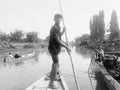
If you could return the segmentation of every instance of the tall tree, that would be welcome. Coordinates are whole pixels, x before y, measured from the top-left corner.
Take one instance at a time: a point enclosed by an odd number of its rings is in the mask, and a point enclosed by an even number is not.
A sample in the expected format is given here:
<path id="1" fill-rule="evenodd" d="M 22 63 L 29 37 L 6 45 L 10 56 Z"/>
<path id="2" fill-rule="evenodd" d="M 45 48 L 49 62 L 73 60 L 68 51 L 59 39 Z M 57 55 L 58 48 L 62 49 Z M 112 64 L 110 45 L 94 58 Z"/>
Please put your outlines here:
<path id="1" fill-rule="evenodd" d="M 28 34 L 27 32 L 26 40 L 27 42 L 31 42 L 31 43 L 39 41 L 38 40 L 38 33 L 36 32 L 29 32 Z"/>
<path id="2" fill-rule="evenodd" d="M 95 15 L 91 18 L 90 23 L 90 36 L 91 40 L 96 41 L 97 39 L 97 28 L 96 30 L 97 20 L 98 17 L 99 16 Z"/>
<path id="3" fill-rule="evenodd" d="M 99 16 L 98 21 L 98 37 L 101 41 L 104 37 L 105 31 L 105 29 L 104 16 L 104 11 L 103 10 L 99 12 L 99 14 L 98 18 Z"/>
<path id="4" fill-rule="evenodd" d="M 10 32 L 10 40 L 15 42 L 19 42 L 22 41 L 23 33 L 23 31 L 21 30 L 16 29 L 12 32 Z"/>
<path id="5" fill-rule="evenodd" d="M 117 14 L 115 10 L 114 9 L 111 16 L 110 27 L 109 29 L 111 33 L 110 32 L 110 37 L 108 38 L 112 41 L 113 41 L 119 38 L 119 27 L 117 18 Z"/>
<path id="6" fill-rule="evenodd" d="M 99 41 L 103 39 L 105 33 L 105 29 L 104 16 L 104 11 L 103 10 L 99 12 L 99 15 L 95 15 L 91 18 L 90 23 L 89 27 L 90 25 L 90 38 L 94 41 Z"/>

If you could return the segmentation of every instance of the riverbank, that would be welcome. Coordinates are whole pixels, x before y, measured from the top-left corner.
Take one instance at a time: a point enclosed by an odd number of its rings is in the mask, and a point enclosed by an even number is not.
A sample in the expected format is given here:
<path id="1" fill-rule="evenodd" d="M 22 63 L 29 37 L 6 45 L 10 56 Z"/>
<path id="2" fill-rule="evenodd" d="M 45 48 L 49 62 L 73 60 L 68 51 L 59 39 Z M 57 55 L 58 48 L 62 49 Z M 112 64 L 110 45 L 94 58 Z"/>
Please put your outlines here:
<path id="1" fill-rule="evenodd" d="M 47 45 L 44 43 L 9 43 L 11 44 L 7 44 L 6 46 L 0 48 L 0 53 L 13 52 L 33 52 L 45 49 L 47 48 Z"/>
<path id="2" fill-rule="evenodd" d="M 102 49 L 106 52 L 117 52 L 115 51 L 120 52 L 120 46 L 119 48 L 120 44 L 120 40 L 119 42 L 117 41 L 112 41 L 114 42 L 110 41 L 112 42 L 108 41 L 103 41 L 101 42 L 89 42 L 82 44 L 84 43 L 78 44 L 77 45 L 78 47 L 82 47 L 80 46 L 84 47 L 94 50 L 100 48 L 101 45 L 102 47 Z"/>

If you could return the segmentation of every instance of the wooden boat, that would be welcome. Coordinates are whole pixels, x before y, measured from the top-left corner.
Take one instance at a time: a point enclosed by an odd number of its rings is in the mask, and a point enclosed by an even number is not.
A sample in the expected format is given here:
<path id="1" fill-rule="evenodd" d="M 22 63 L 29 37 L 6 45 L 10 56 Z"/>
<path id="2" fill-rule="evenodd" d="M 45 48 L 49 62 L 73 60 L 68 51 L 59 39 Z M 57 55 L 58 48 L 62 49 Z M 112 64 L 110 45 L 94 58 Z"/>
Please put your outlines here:
<path id="1" fill-rule="evenodd" d="M 12 55 L 12 57 L 8 57 L 8 60 L 18 60 L 30 58 L 34 56 L 35 54 L 35 52 L 27 54 L 24 55 L 20 55 L 22 56 L 18 58 L 14 58 Z"/>
<path id="2" fill-rule="evenodd" d="M 65 81 L 62 75 L 60 75 L 60 80 L 59 81 L 55 81 L 55 83 L 60 87 L 56 89 L 53 89 L 49 88 L 49 86 L 50 80 L 45 80 L 45 77 L 47 77 L 47 74 L 42 77 L 37 81 L 30 86 L 26 89 L 24 90 L 69 90 Z"/>
<path id="3" fill-rule="evenodd" d="M 119 78 L 117 81 L 112 75 L 106 68 L 103 64 L 102 62 L 97 61 L 95 62 L 99 65 L 100 69 L 101 72 L 104 80 L 109 89 L 110 90 L 120 90 L 120 85 Z"/>
<path id="4" fill-rule="evenodd" d="M 33 52 L 28 54 L 22 55 L 20 56 L 22 57 L 16 58 L 15 59 L 13 55 L 8 55 L 8 56 L 4 58 L 4 62 L 10 62 L 19 61 L 17 62 L 24 60 L 22 59 L 27 59 L 32 58 L 35 54 L 35 52 Z"/>
<path id="5" fill-rule="evenodd" d="M 21 58 L 29 57 L 33 57 L 35 54 L 35 52 L 31 53 L 25 55 L 22 55 Z"/>
<path id="6" fill-rule="evenodd" d="M 105 52 L 105 54 L 115 55 L 120 56 L 120 51 L 114 51 L 110 52 Z"/>

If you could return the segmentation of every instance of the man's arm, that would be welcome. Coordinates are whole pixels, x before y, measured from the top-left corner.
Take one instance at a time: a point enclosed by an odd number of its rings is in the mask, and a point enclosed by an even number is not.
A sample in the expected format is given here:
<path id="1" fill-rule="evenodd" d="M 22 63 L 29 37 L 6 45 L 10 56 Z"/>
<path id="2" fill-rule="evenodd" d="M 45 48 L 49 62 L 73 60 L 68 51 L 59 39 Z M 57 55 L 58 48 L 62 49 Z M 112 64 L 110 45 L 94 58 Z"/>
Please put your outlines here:
<path id="1" fill-rule="evenodd" d="M 68 50 L 69 48 L 63 41 L 59 39 L 58 41 L 61 45 L 62 46 Z"/>
<path id="2" fill-rule="evenodd" d="M 56 40 L 61 46 L 65 48 L 69 51 L 70 51 L 69 47 L 61 40 L 60 39 L 57 35 L 56 37 Z"/>

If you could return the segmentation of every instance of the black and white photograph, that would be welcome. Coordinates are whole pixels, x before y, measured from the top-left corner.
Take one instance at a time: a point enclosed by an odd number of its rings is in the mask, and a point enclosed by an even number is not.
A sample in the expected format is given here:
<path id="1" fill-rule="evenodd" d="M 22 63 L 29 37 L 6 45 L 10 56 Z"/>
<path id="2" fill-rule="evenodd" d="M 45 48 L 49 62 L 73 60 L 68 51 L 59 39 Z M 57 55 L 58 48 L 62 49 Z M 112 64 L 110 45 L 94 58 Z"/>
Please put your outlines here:
<path id="1" fill-rule="evenodd" d="M 0 0 L 0 90 L 120 90 L 120 27 L 120 0 Z"/>

